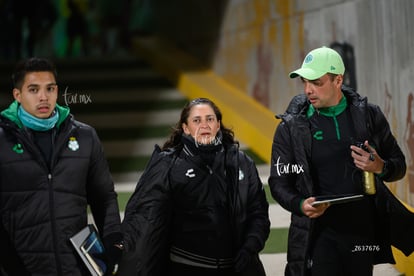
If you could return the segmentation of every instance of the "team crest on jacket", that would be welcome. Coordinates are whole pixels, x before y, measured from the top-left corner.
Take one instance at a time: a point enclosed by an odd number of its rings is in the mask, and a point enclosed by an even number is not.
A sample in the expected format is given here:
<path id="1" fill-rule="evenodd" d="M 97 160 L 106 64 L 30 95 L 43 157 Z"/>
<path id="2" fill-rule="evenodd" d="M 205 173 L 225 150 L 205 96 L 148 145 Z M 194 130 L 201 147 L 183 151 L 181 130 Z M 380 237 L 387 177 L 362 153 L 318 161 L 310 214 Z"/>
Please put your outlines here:
<path id="1" fill-rule="evenodd" d="M 68 147 L 69 149 L 73 151 L 77 151 L 79 148 L 79 144 L 75 137 L 74 138 L 73 136 L 69 138 Z"/>
<path id="2" fill-rule="evenodd" d="M 243 180 L 244 178 L 244 173 L 239 167 L 239 181 Z"/>

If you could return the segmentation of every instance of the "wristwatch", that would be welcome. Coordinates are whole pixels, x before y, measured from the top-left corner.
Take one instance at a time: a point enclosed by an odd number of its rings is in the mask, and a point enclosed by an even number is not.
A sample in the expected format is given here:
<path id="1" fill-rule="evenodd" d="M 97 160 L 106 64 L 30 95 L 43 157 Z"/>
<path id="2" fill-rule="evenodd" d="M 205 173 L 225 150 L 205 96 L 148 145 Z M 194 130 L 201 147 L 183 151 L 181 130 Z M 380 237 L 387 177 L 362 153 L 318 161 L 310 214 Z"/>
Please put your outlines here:
<path id="1" fill-rule="evenodd" d="M 387 174 L 388 172 L 388 161 L 386 160 L 382 161 L 384 162 L 383 168 L 381 173 L 378 175 L 381 177 Z"/>

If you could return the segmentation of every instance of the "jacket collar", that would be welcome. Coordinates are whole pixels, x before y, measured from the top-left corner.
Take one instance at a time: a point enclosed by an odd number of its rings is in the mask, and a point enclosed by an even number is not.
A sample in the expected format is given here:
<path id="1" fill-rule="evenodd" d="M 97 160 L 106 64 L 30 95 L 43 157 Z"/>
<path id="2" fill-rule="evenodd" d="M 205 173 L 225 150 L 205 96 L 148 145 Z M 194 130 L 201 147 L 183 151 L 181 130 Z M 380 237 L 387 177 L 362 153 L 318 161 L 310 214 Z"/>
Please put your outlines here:
<path id="1" fill-rule="evenodd" d="M 346 108 L 348 104 L 347 99 L 342 93 L 342 97 L 340 101 L 337 105 L 330 107 L 316 109 L 313 105 L 309 105 L 309 107 L 307 111 L 307 117 L 309 118 L 316 112 L 324 116 L 329 117 L 335 117 L 342 113 Z"/>
<path id="2" fill-rule="evenodd" d="M 302 114 L 306 116 L 308 110 L 311 105 L 308 100 L 305 94 L 301 93 L 293 97 L 286 110 L 284 114 L 280 114 L 275 117 L 279 118 L 279 119 L 284 117 L 288 115 L 288 114 L 293 115 L 298 115 Z M 346 99 L 348 105 L 353 105 L 358 106 L 362 104 L 360 103 L 366 102 L 366 98 L 361 97 L 356 91 L 349 87 L 343 85 L 341 89 Z"/>
<path id="3" fill-rule="evenodd" d="M 18 109 L 20 105 L 17 101 L 13 101 L 9 106 L 9 107 L 1 112 L 1 115 L 6 118 L 15 123 L 19 128 L 23 128 L 23 125 L 18 116 Z M 57 123 L 56 122 L 56 127 L 59 127 L 63 122 L 69 115 L 70 111 L 69 107 L 64 107 L 57 104 L 56 105 L 56 110 L 59 114 L 59 119 Z"/>

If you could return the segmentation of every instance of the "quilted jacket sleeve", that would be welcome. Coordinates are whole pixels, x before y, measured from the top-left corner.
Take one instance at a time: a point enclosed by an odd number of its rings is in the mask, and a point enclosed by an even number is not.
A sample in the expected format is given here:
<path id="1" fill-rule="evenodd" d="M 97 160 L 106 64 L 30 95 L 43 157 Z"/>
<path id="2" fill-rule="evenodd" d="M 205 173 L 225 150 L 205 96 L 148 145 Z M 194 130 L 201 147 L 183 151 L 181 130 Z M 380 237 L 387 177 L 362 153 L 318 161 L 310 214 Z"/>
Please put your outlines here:
<path id="1" fill-rule="evenodd" d="M 288 164 L 295 164 L 296 162 L 292 148 L 289 129 L 285 122 L 281 122 L 278 126 L 274 136 L 272 147 L 272 155 L 269 182 L 270 189 L 273 197 L 283 208 L 298 215 L 302 215 L 302 212 L 300 208 L 300 203 L 303 197 L 306 192 L 302 192 L 297 189 L 302 187 L 297 185 L 296 186 L 298 176 L 294 174 L 286 173 L 283 170 L 284 166 Z"/>
<path id="2" fill-rule="evenodd" d="M 405 157 L 395 138 L 392 133 L 388 122 L 385 117 L 383 113 L 378 106 L 372 105 L 371 104 L 370 109 L 370 116 L 372 128 L 371 130 L 373 139 L 379 156 L 387 162 L 387 166 L 386 169 L 381 177 L 383 181 L 389 182 L 396 181 L 404 177 L 406 170 L 406 164 Z"/>
<path id="3" fill-rule="evenodd" d="M 150 275 L 152 276 L 163 275 L 162 269 L 166 267 L 165 263 L 168 259 L 168 236 L 170 220 L 171 220 L 168 173 L 171 162 L 171 158 L 160 152 L 158 146 L 154 151 L 152 156 L 143 174 L 139 180 L 135 190 L 128 202 L 125 211 L 125 215 L 122 225 L 124 233 L 125 247 L 125 253 L 120 268 L 119 275 Z"/>
<path id="4" fill-rule="evenodd" d="M 248 168 L 248 175 L 244 176 L 248 178 L 248 186 L 246 206 L 246 229 L 243 245 L 249 252 L 258 253 L 263 249 L 270 232 L 270 222 L 268 212 L 269 205 L 265 193 L 263 185 L 260 179 L 254 163 L 251 159 L 244 155 L 242 155 L 245 159 L 243 163 L 247 164 Z"/>

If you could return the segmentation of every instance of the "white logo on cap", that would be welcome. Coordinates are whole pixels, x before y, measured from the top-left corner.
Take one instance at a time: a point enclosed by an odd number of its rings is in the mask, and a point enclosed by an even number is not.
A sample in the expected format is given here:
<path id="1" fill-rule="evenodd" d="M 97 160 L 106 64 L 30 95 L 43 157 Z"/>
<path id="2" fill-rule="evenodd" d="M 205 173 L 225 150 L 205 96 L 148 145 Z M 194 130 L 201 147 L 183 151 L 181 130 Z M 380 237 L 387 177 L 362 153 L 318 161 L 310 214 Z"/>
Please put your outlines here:
<path id="1" fill-rule="evenodd" d="M 305 63 L 310 63 L 313 59 L 313 55 L 312 54 L 308 54 L 305 59 Z"/>

